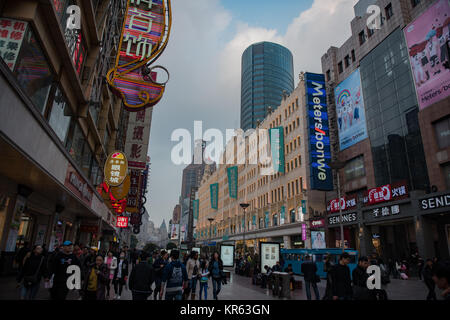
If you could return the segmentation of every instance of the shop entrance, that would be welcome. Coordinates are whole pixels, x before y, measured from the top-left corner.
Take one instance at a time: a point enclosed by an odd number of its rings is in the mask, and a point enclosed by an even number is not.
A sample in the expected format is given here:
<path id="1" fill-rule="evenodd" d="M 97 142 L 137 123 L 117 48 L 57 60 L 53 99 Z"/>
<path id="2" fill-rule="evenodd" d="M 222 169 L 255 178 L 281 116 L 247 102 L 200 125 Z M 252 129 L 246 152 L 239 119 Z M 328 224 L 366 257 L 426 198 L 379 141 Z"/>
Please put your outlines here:
<path id="1" fill-rule="evenodd" d="M 416 252 L 417 250 L 416 236 L 413 222 L 406 222 L 394 224 L 371 226 L 372 236 L 372 243 L 376 252 L 381 257 L 386 261 L 390 259 L 394 260 L 409 260 L 412 254 Z"/>

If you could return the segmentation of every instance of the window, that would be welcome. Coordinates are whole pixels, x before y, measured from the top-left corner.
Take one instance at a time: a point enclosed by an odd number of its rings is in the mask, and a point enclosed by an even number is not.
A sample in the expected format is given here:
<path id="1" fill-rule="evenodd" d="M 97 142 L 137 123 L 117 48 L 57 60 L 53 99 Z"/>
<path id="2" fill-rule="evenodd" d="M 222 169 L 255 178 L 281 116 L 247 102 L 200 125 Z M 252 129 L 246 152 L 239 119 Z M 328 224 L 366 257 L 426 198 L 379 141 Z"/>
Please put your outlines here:
<path id="1" fill-rule="evenodd" d="M 366 41 L 366 37 L 365 32 L 364 30 L 360 32 L 359 35 L 359 39 L 360 45 L 364 44 Z"/>
<path id="2" fill-rule="evenodd" d="M 273 217 L 273 224 L 271 225 L 276 226 L 278 225 L 278 216 L 276 213 Z"/>
<path id="3" fill-rule="evenodd" d="M 411 4 L 413 8 L 417 6 L 420 2 L 420 0 L 411 0 Z"/>
<path id="4" fill-rule="evenodd" d="M 368 28 L 367 29 L 369 39 L 374 33 L 374 29 Z"/>
<path id="5" fill-rule="evenodd" d="M 344 168 L 344 172 L 346 181 L 348 181 L 361 177 L 365 175 L 364 160 L 363 154 L 347 162 Z"/>
<path id="6" fill-rule="evenodd" d="M 345 63 L 345 68 L 348 68 L 350 64 L 350 57 L 348 54 L 347 57 L 346 55 L 344 59 Z"/>
<path id="7" fill-rule="evenodd" d="M 30 26 L 28 27 L 22 42 L 22 46 L 16 62 L 14 73 L 16 76 L 19 84 L 25 92 L 27 96 L 31 99 L 35 106 L 41 114 L 44 114 L 47 101 L 53 81 L 53 76 L 46 58 Z"/>
<path id="8" fill-rule="evenodd" d="M 450 117 L 448 117 L 444 119 L 439 121 L 434 124 L 435 131 L 437 142 L 439 149 L 444 149 L 450 146 Z"/>
<path id="9" fill-rule="evenodd" d="M 352 50 L 351 53 L 352 58 L 352 62 L 355 62 L 356 61 L 355 50 Z"/>
<path id="10" fill-rule="evenodd" d="M 326 75 L 326 80 L 329 81 L 331 80 L 331 71 L 329 70 L 327 70 Z"/>
<path id="11" fill-rule="evenodd" d="M 293 210 L 290 210 L 290 222 L 293 223 L 295 222 L 295 209 L 291 209 Z"/>
<path id="12" fill-rule="evenodd" d="M 82 161 L 82 157 L 85 140 L 84 135 L 79 125 L 75 119 L 72 119 L 72 123 L 71 123 L 66 143 L 66 149 L 73 158 L 77 164 L 81 167 Z"/>
<path id="13" fill-rule="evenodd" d="M 63 144 L 66 140 L 72 115 L 71 109 L 67 102 L 66 98 L 58 86 L 57 86 L 49 118 L 49 123 L 52 128 Z"/>
<path id="14" fill-rule="evenodd" d="M 385 8 L 385 12 L 387 20 L 388 20 L 394 15 L 392 5 L 390 2 Z"/>
<path id="15" fill-rule="evenodd" d="M 85 143 L 83 147 L 83 151 L 81 167 L 82 170 L 87 177 L 89 177 L 91 173 L 91 166 L 93 158 L 92 152 L 89 145 L 87 141 L 85 141 Z"/>
<path id="16" fill-rule="evenodd" d="M 450 163 L 448 163 L 444 165 L 443 164 L 442 169 L 443 169 L 444 177 L 446 185 L 446 189 L 450 189 Z"/>
<path id="17" fill-rule="evenodd" d="M 339 73 L 342 73 L 343 71 L 343 66 L 342 61 L 338 63 L 338 69 Z"/>

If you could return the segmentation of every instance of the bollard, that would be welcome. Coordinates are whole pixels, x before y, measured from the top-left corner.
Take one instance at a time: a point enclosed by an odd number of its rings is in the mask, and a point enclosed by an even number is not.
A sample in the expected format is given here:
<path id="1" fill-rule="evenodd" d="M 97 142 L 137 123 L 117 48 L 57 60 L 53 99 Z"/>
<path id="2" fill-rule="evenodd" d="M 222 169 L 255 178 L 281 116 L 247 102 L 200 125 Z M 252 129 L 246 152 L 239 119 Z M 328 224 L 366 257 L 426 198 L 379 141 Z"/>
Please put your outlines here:
<path id="1" fill-rule="evenodd" d="M 280 279 L 281 288 L 279 296 L 281 298 L 286 298 L 290 299 L 291 298 L 290 289 L 290 275 L 287 273 L 283 273 L 279 275 Z"/>

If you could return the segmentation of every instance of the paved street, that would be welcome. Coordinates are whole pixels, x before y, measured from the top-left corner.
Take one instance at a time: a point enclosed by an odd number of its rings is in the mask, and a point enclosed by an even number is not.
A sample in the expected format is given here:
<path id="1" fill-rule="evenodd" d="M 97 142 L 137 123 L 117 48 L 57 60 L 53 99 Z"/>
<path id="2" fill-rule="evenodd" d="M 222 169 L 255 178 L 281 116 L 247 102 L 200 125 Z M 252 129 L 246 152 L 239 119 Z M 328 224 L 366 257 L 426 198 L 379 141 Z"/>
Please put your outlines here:
<path id="1" fill-rule="evenodd" d="M 231 279 L 227 285 L 223 286 L 219 296 L 219 300 L 275 300 L 280 298 L 275 297 L 267 290 L 251 284 L 251 278 L 248 278 L 236 275 L 232 272 Z M 427 290 L 423 282 L 417 279 L 411 279 L 406 281 L 394 279 L 393 278 L 387 288 L 388 296 L 390 300 L 424 300 L 427 294 Z M 16 284 L 14 278 L 10 277 L 0 278 L 0 300 L 13 300 L 19 298 L 19 292 L 16 288 Z M 298 300 L 306 300 L 306 292 L 304 288 L 301 290 L 298 289 L 291 292 L 291 299 Z M 49 300 L 49 291 L 42 287 L 37 298 L 40 300 Z M 131 300 L 131 292 L 125 289 L 120 300 Z M 70 292 L 67 300 L 77 300 L 79 297 L 77 292 Z M 322 280 L 318 285 L 321 296 L 325 290 L 326 283 Z M 212 284 L 209 282 L 208 295 L 208 299 L 212 299 Z M 439 290 L 437 288 L 436 293 L 439 299 L 441 299 Z M 111 287 L 111 297 L 113 297 L 114 290 Z"/>

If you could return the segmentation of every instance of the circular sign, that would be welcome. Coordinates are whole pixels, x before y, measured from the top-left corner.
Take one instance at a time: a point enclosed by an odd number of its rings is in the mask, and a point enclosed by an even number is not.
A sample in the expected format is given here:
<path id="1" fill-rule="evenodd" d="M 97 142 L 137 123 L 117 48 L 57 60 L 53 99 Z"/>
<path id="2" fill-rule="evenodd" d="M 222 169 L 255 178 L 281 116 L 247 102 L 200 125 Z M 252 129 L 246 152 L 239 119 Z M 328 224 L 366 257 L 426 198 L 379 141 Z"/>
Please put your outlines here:
<path id="1" fill-rule="evenodd" d="M 131 179 L 129 175 L 127 175 L 125 179 L 121 185 L 116 187 L 112 187 L 111 186 L 110 191 L 112 195 L 116 200 L 120 200 L 124 199 L 128 195 L 130 188 L 131 183 Z"/>
<path id="2" fill-rule="evenodd" d="M 119 151 L 116 151 L 109 155 L 106 161 L 104 169 L 105 182 L 111 187 L 116 187 L 121 185 L 124 181 L 127 176 L 128 170 L 128 163 L 125 154 Z"/>

